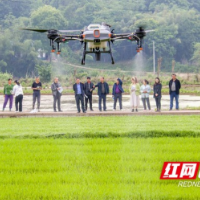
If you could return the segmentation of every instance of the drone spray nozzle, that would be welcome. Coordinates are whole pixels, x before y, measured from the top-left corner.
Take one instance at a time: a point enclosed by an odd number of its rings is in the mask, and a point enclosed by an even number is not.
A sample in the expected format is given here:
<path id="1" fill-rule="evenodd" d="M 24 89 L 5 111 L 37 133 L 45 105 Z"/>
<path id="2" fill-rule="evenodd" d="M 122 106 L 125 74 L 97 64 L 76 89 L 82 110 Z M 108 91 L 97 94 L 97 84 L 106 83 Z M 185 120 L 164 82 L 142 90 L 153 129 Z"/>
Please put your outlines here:
<path id="1" fill-rule="evenodd" d="M 136 50 L 138 53 L 141 51 L 141 48 L 137 47 Z"/>

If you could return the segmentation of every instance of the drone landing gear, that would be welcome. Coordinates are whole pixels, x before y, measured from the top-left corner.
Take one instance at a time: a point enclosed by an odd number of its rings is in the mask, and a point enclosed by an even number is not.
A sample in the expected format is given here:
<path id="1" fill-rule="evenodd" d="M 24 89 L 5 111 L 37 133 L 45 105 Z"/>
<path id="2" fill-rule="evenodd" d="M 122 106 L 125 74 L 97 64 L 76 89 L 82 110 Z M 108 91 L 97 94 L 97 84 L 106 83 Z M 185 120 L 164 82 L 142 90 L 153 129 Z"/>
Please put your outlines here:
<path id="1" fill-rule="evenodd" d="M 51 52 L 54 53 L 55 53 L 56 49 L 55 44 L 54 46 L 54 41 L 52 40 L 50 40 L 50 45 L 52 48 Z M 60 55 L 61 51 L 60 47 L 60 43 L 58 41 L 57 43 L 57 48 L 58 52 L 57 50 L 57 55 Z"/>
<path id="2" fill-rule="evenodd" d="M 84 65 L 85 65 L 86 51 L 86 46 L 87 44 L 88 43 L 84 42 L 83 53 L 81 64 Z"/>
<path id="3" fill-rule="evenodd" d="M 109 53 L 111 57 L 111 61 L 113 61 L 110 63 L 114 64 L 115 63 L 114 60 L 112 52 L 111 44 L 109 40 L 108 45 L 109 43 L 109 50 L 106 51 L 106 50 L 104 47 L 102 52 L 99 47 L 93 48 L 91 52 L 91 47 L 87 52 L 86 48 L 87 46 L 87 42 L 84 42 L 83 51 L 83 53 L 81 63 L 83 65 L 85 65 L 86 54 L 94 53 L 95 55 L 95 59 L 96 61 L 100 61 L 101 59 L 101 54 L 104 53 Z"/>
<path id="4" fill-rule="evenodd" d="M 60 43 L 58 42 L 57 41 L 57 46 L 58 52 L 57 50 L 57 55 L 60 55 L 61 51 L 60 47 Z"/>
<path id="5" fill-rule="evenodd" d="M 111 58 L 112 64 L 116 63 L 114 61 L 114 60 L 112 52 L 112 50 L 111 46 L 110 41 L 108 42 L 109 46 L 109 50 Z"/>
<path id="6" fill-rule="evenodd" d="M 137 46 L 136 50 L 138 53 L 143 50 L 142 45 L 143 41 L 141 40 L 137 42 Z"/>

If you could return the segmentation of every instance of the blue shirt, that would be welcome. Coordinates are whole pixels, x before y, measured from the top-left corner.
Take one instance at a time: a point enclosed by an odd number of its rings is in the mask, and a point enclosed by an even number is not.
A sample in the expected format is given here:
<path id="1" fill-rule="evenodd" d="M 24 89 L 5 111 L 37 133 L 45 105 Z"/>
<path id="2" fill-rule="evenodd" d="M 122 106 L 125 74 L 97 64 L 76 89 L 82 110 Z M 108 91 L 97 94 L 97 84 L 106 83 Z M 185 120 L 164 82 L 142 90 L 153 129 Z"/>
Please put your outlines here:
<path id="1" fill-rule="evenodd" d="M 77 94 L 81 94 L 81 89 L 80 84 L 81 83 L 77 84 Z"/>

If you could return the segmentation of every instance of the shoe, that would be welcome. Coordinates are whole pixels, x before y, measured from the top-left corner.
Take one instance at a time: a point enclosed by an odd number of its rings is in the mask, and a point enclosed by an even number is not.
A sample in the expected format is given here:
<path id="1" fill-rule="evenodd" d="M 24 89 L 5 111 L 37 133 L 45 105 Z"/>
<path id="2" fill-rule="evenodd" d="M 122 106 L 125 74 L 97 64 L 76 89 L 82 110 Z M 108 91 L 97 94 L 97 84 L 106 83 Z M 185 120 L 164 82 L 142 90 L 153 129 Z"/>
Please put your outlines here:
<path id="1" fill-rule="evenodd" d="M 92 107 L 90 110 L 91 111 L 93 111 Z M 86 111 L 87 111 L 87 110 L 86 109 Z"/>
<path id="2" fill-rule="evenodd" d="M 36 113 L 37 111 L 35 109 L 30 112 L 31 113 Z"/>
<path id="3" fill-rule="evenodd" d="M 138 109 L 136 109 L 136 112 L 138 112 Z"/>
<path id="4" fill-rule="evenodd" d="M 101 112 L 102 112 L 102 110 L 98 110 Z"/>
<path id="5" fill-rule="evenodd" d="M 172 111 L 172 109 L 169 109 L 169 111 Z"/>
<path id="6" fill-rule="evenodd" d="M 57 111 L 60 112 L 64 112 L 61 110 Z"/>
<path id="7" fill-rule="evenodd" d="M 134 112 L 134 110 L 133 108 L 131 112 Z"/>
<path id="8" fill-rule="evenodd" d="M 106 112 L 108 110 L 103 110 Z"/>
<path id="9" fill-rule="evenodd" d="M 80 111 L 76 112 L 79 113 L 80 113 Z"/>
<path id="10" fill-rule="evenodd" d="M 54 110 L 54 112 L 57 112 L 57 110 Z"/>
<path id="11" fill-rule="evenodd" d="M 83 113 L 88 113 L 85 111 L 83 111 Z"/>
<path id="12" fill-rule="evenodd" d="M 11 108 L 9 111 L 11 112 Z"/>

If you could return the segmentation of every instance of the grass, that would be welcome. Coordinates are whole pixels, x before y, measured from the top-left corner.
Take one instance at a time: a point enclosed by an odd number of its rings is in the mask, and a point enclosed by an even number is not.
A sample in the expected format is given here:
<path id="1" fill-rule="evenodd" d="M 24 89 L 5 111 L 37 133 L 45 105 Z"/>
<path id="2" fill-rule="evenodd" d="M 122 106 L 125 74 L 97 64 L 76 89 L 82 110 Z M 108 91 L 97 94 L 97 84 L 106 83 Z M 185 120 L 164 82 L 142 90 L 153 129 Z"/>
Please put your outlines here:
<path id="1" fill-rule="evenodd" d="M 0 200 L 22 200 L 26 199 L 35 200 L 80 200 L 116 200 L 120 199 L 129 200 L 157 200 L 186 199 L 184 200 L 200 199 L 199 187 L 184 188 L 178 187 L 178 180 L 164 181 L 159 179 L 164 161 L 200 161 L 200 126 L 199 124 L 200 116 L 121 116 L 119 117 L 71 117 L 49 118 L 4 118 L 0 120 L 0 125 L 1 129 L 0 136 Z"/>
<path id="2" fill-rule="evenodd" d="M 193 107 L 187 106 L 187 107 L 183 109 L 188 110 L 200 110 L 200 106 L 198 107 Z"/>
<path id="3" fill-rule="evenodd" d="M 49 199 L 54 200 L 78 199 L 82 200 L 109 199 L 123 199 L 127 200 L 138 199 L 167 199 L 198 199 L 200 196 L 199 188 L 182 188 L 178 187 L 178 181 L 167 181 L 159 180 L 163 163 L 165 161 L 199 161 L 200 157 L 199 153 L 200 149 L 200 138 L 196 139 L 192 138 L 178 138 L 175 140 L 172 138 L 110 138 L 55 139 L 8 139 L 0 141 L 0 149 L 1 153 L 0 162 L 0 192 L 0 199 L 6 200 L 9 199 L 29 199 L 34 200 L 41 199 L 45 200 Z"/>
<path id="4" fill-rule="evenodd" d="M 37 117 L 39 118 L 19 118 L 15 119 L 11 118 L 4 118 L 0 120 L 0 125 L 1 129 L 0 134 L 0 138 L 20 137 L 25 138 L 57 137 L 68 138 L 90 138 L 103 137 L 101 138 L 110 137 L 177 137 L 200 137 L 200 116 L 172 116 L 126 116 L 98 117 L 67 117 L 45 118 Z"/>

